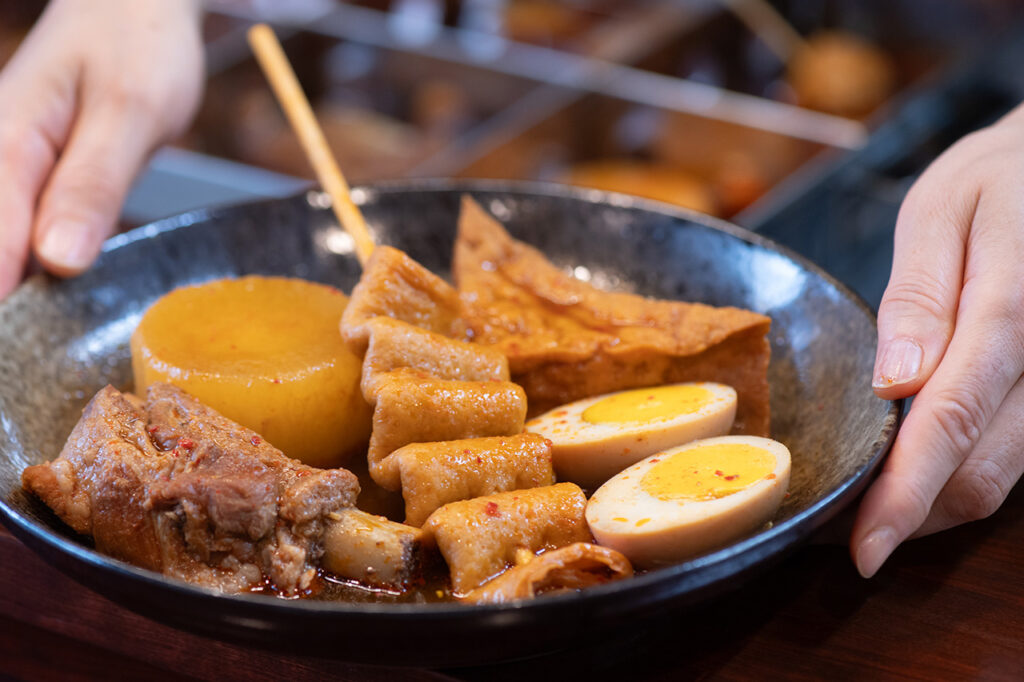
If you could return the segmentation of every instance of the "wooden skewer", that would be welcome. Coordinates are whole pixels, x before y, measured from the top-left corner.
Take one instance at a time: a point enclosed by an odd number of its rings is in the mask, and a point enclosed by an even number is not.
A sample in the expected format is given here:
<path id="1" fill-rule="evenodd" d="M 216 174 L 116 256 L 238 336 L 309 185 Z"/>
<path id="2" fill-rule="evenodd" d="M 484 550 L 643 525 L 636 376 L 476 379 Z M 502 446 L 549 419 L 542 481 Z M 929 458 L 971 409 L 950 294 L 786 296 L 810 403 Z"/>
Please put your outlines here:
<path id="1" fill-rule="evenodd" d="M 361 265 L 365 265 L 375 246 L 362 214 L 352 200 L 349 186 L 337 163 L 317 122 L 311 107 L 283 50 L 272 29 L 267 24 L 257 24 L 250 28 L 247 35 L 249 43 L 277 98 L 300 142 L 323 188 L 331 198 L 333 210 L 340 223 L 353 239 L 356 255 Z"/>
<path id="2" fill-rule="evenodd" d="M 806 46 L 806 40 L 767 0 L 721 0 L 724 5 L 751 30 L 762 39 L 767 46 L 778 56 L 783 63 L 788 63 L 795 53 Z"/>

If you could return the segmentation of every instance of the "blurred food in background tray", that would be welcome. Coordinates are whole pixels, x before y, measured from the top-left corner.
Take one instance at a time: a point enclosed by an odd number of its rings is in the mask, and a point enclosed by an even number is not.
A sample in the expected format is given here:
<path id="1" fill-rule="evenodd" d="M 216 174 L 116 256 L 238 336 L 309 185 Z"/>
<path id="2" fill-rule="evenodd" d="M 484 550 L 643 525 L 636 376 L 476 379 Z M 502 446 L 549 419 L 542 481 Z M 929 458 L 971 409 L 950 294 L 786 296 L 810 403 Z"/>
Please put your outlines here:
<path id="1" fill-rule="evenodd" d="M 204 102 L 194 125 L 178 144 L 193 150 L 296 176 L 312 177 L 306 161 L 249 52 L 243 33 L 252 20 L 265 20 L 276 27 L 347 177 L 354 183 L 422 176 L 505 178 L 562 182 L 638 195 L 726 217 L 745 215 L 771 198 L 813 159 L 839 160 L 863 147 L 900 102 L 980 46 L 982 50 L 1024 11 L 1021 3 L 1010 0 L 771 0 L 784 29 L 748 11 L 763 0 L 297 0 L 208 0 L 205 24 L 209 78 Z M 39 12 L 42 4 L 25 0 L 0 6 L 0 60 L 11 52 Z"/>
<path id="2" fill-rule="evenodd" d="M 460 172 L 463 177 L 541 179 L 639 195 L 718 215 L 732 215 L 757 199 L 771 186 L 826 146 L 702 117 L 640 105 L 624 100 L 591 94 L 562 109 L 524 133 L 490 150 Z"/>
<path id="3" fill-rule="evenodd" d="M 534 87 L 530 82 L 468 65 L 441 61 L 364 44 L 335 40 L 304 31 L 284 39 L 284 46 L 312 102 L 329 144 L 352 182 L 359 183 L 406 176 L 412 167 L 444 148 L 472 126 L 486 120 Z M 185 144 L 198 150 L 297 176 L 313 177 L 296 139 L 253 60 L 248 58 L 210 78 L 204 103 Z"/>
<path id="4" fill-rule="evenodd" d="M 347 13 L 344 21 L 295 21 L 286 45 L 340 162 L 355 183 L 422 175 L 555 181 L 634 194 L 729 217 L 751 206 L 814 156 L 857 148 L 867 137 L 831 135 L 841 117 L 868 121 L 905 89 L 955 58 L 963 46 L 992 32 L 1003 8 L 1000 3 L 945 3 L 942 12 L 966 30 L 957 31 L 913 2 L 790 0 L 775 4 L 782 18 L 798 32 L 790 55 L 769 48 L 757 22 L 743 21 L 727 7 L 744 1 L 645 2 L 520 0 L 372 0 L 346 4 L 319 3 L 325 15 Z M 294 175 L 311 175 L 298 147 L 248 56 L 211 78 L 210 94 L 189 142 L 198 149 Z M 823 133 L 805 134 L 800 118 L 808 108 L 837 116 L 835 124 L 820 118 Z M 704 104 L 672 90 L 687 82 L 712 86 Z M 636 17 L 670 5 L 676 10 L 645 24 Z M 645 74 L 669 78 L 651 81 Z"/>

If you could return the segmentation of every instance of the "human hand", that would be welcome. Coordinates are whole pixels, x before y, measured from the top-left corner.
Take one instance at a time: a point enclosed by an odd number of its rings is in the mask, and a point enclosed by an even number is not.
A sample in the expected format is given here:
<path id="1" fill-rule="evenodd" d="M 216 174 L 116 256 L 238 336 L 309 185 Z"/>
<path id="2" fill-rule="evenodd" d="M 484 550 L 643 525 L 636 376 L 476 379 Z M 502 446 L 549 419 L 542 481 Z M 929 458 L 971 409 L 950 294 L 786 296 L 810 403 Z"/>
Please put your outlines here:
<path id="1" fill-rule="evenodd" d="M 881 473 L 864 497 L 851 538 L 851 551 L 860 574 L 870 578 L 900 542 L 993 514 L 1024 471 L 1024 171 L 1024 106 L 1019 108 L 994 125 L 963 138 L 933 163 L 909 191 L 896 223 L 893 271 L 878 312 L 878 351 L 873 384 L 877 396 L 890 400 L 917 394 Z"/>
<path id="2" fill-rule="evenodd" d="M 32 248 L 41 265 L 57 275 L 70 276 L 85 270 L 97 256 L 104 238 L 111 232 L 130 184 L 156 146 L 182 132 L 197 107 L 203 76 L 197 0 L 53 0 L 0 76 L 0 300 L 20 282 Z"/>

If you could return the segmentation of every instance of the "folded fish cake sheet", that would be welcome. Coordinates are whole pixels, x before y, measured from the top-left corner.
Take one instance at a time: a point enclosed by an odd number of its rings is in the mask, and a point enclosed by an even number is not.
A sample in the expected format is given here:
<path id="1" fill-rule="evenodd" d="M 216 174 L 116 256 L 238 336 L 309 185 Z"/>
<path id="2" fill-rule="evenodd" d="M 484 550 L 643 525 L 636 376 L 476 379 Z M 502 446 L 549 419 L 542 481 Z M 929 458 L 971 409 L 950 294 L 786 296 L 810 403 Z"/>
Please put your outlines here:
<path id="1" fill-rule="evenodd" d="M 453 592 L 463 596 L 517 563 L 517 557 L 526 551 L 533 554 L 578 542 L 592 542 L 592 537 L 584 517 L 587 496 L 573 483 L 562 483 L 550 486 L 505 492 L 447 504 L 431 514 L 422 528 L 439 548 L 450 569 Z"/>
<path id="2" fill-rule="evenodd" d="M 523 432 L 526 412 L 526 397 L 520 385 L 505 381 L 487 381 L 479 382 L 438 379 L 424 372 L 404 368 L 385 373 L 378 378 L 371 436 L 368 454 L 370 473 L 376 483 L 389 490 L 399 490 L 402 482 L 396 460 L 387 457 L 396 450 L 410 443 L 423 443 L 493 436 L 510 436 Z"/>
<path id="3" fill-rule="evenodd" d="M 471 381 L 509 381 L 508 361 L 502 353 L 494 349 L 453 339 L 393 318 L 380 316 L 368 321 L 369 341 L 363 363 L 361 389 L 366 400 L 372 404 L 376 401 L 376 382 L 379 376 L 395 369 L 408 368 L 420 370 L 440 379 Z"/>
<path id="4" fill-rule="evenodd" d="M 528 432 L 507 437 L 489 437 L 429 443 L 415 443 L 404 446 L 390 455 L 397 463 L 406 510 L 405 524 L 420 527 L 433 511 L 448 503 L 507 491 L 553 485 L 554 479 L 550 441 L 539 435 Z"/>
<path id="5" fill-rule="evenodd" d="M 657 300 L 631 294 L 602 291 L 559 270 L 536 249 L 511 237 L 500 223 L 469 198 L 463 198 L 452 272 L 461 297 L 460 321 L 465 337 L 498 350 L 508 357 L 513 381 L 523 386 L 530 401 L 531 416 L 578 399 L 624 389 L 693 381 L 712 381 L 734 387 L 739 397 L 733 432 L 769 436 L 770 417 L 767 372 L 770 355 L 768 317 L 748 310 L 676 301 Z"/>
<path id="6" fill-rule="evenodd" d="M 445 281 L 422 266 L 403 252 L 390 246 L 380 245 L 374 249 L 342 315 L 340 327 L 343 338 L 356 354 L 363 354 L 369 342 L 371 331 L 370 322 L 379 317 L 393 318 L 444 336 L 450 336 L 461 327 L 458 321 L 460 307 L 458 293 Z"/>

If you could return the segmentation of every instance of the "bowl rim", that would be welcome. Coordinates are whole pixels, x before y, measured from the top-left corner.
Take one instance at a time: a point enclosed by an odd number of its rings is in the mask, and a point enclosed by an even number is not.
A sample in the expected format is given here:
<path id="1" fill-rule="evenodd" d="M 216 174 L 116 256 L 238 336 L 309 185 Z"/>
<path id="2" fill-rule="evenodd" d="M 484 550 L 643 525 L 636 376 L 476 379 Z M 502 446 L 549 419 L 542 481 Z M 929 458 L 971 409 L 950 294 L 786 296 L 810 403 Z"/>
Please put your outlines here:
<path id="1" fill-rule="evenodd" d="M 887 415 L 870 457 L 840 484 L 802 511 L 749 537 L 681 563 L 663 567 L 626 579 L 592 587 L 587 590 L 498 605 L 481 605 L 452 602 L 424 603 L 373 603 L 307 600 L 269 599 L 263 594 L 230 594 L 180 581 L 115 559 L 31 519 L 0 498 L 0 521 L 35 550 L 53 549 L 96 570 L 111 571 L 151 588 L 190 598 L 212 599 L 241 608 L 273 609 L 283 615 L 318 618 L 336 616 L 397 617 L 435 621 L 516 611 L 545 611 L 584 601 L 591 604 L 630 596 L 638 609 L 645 604 L 644 596 L 673 583 L 682 588 L 687 575 L 705 575 L 742 557 L 749 558 L 738 571 L 728 571 L 726 579 L 744 573 L 762 561 L 756 549 L 772 547 L 771 557 L 799 544 L 825 523 L 865 487 L 895 439 L 901 417 L 903 400 L 888 401 Z M 804 256 L 764 236 L 724 220 L 686 208 L 620 193 L 551 183 L 496 180 L 455 180 L 438 178 L 380 182 L 352 187 L 353 199 L 359 207 L 384 195 L 397 195 L 421 192 L 506 194 L 521 197 L 538 196 L 640 210 L 723 232 L 733 237 L 784 256 L 826 282 L 861 310 L 874 326 L 875 312 L 858 294 Z M 121 249 L 142 240 L 228 215 L 241 207 L 268 206 L 303 200 L 314 210 L 331 210 L 321 202 L 314 206 L 310 195 L 322 193 L 313 188 L 292 195 L 197 209 L 149 223 L 106 240 L 102 253 Z M 24 295 L 29 288 L 44 288 L 52 276 L 36 274 L 11 296 Z M 687 589 L 678 589 L 669 596 L 681 597 L 691 590 L 721 582 L 719 577 Z"/>

